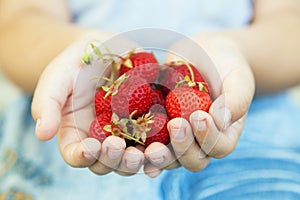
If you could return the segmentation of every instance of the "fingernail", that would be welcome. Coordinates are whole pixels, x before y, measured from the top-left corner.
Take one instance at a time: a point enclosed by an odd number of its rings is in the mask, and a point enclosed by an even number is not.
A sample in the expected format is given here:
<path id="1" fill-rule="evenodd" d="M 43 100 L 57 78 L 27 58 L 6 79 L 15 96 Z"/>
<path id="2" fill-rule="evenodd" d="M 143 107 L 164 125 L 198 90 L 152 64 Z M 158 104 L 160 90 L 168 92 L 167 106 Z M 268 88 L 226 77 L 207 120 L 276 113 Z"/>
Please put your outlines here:
<path id="1" fill-rule="evenodd" d="M 96 158 L 96 160 L 99 156 L 100 149 L 101 147 L 100 142 L 93 138 L 87 138 L 83 140 L 82 143 L 84 149 L 84 153 L 83 153 L 85 158 L 89 159 L 93 159 Z"/>
<path id="2" fill-rule="evenodd" d="M 152 162 L 155 164 L 159 164 L 163 163 L 165 159 L 164 158 L 163 156 L 158 156 L 160 157 L 153 158 L 149 158 L 151 161 Z"/>
<path id="3" fill-rule="evenodd" d="M 110 149 L 108 148 L 107 150 L 107 154 L 110 159 L 115 159 L 121 156 L 121 155 L 123 151 L 123 149 Z"/>
<path id="4" fill-rule="evenodd" d="M 194 120 L 193 118 L 192 123 L 194 130 L 203 131 L 205 131 L 207 128 L 207 124 L 206 119 L 199 120 L 195 119 Z"/>
<path id="5" fill-rule="evenodd" d="M 186 135 L 185 131 L 185 127 L 175 128 L 176 127 L 171 127 L 171 132 L 173 139 L 177 140 L 178 141 L 182 140 L 184 139 Z"/>

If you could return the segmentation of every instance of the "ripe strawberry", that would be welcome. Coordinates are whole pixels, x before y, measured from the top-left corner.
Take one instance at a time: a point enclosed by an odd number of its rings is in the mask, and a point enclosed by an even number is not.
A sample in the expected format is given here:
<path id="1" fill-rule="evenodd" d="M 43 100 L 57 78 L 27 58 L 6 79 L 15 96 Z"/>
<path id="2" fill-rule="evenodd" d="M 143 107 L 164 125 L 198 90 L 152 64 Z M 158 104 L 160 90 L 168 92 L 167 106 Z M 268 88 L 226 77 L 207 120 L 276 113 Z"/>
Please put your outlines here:
<path id="1" fill-rule="evenodd" d="M 104 88 L 100 88 L 96 94 L 94 100 L 94 105 L 96 116 L 100 115 L 102 113 L 111 112 L 111 95 L 108 95 L 106 98 L 105 96 L 107 92 L 102 89 Z"/>
<path id="2" fill-rule="evenodd" d="M 210 97 L 208 93 L 204 91 L 201 91 L 193 87 L 184 86 L 184 87 L 177 88 L 171 91 L 166 98 L 166 109 L 168 114 L 170 118 L 182 117 L 183 118 L 188 119 L 191 114 L 191 113 L 197 110 L 202 110 L 208 112 L 209 109 L 212 102 Z"/>
<path id="3" fill-rule="evenodd" d="M 127 117 L 134 111 L 136 111 L 133 117 L 137 117 L 143 114 L 148 112 L 150 108 L 153 104 L 153 98 L 152 89 L 148 83 L 143 78 L 135 76 L 128 76 L 125 74 L 119 78 L 124 79 L 116 91 L 115 95 L 112 95 L 112 111 L 121 117 Z"/>
<path id="4" fill-rule="evenodd" d="M 98 59 L 101 59 L 106 62 L 109 61 L 114 63 L 114 65 L 119 72 L 119 77 L 126 73 L 128 74 L 139 76 L 143 78 L 150 83 L 154 83 L 158 76 L 159 68 L 158 62 L 153 53 L 145 52 L 130 52 L 126 58 L 116 54 L 106 53 L 102 52 L 98 47 L 98 46 L 93 43 L 89 43 L 90 46 L 93 52 Z M 94 60 L 94 55 L 85 51 L 83 56 L 81 58 L 82 64 L 87 64 L 87 65 L 91 64 Z M 116 63 L 114 58 L 118 58 L 122 60 Z M 108 51 L 110 49 L 105 49 Z"/>
<path id="5" fill-rule="evenodd" d="M 105 139 L 107 137 L 111 135 L 111 132 L 109 132 L 105 130 L 105 126 L 111 125 L 111 116 L 112 116 L 111 112 L 107 112 L 109 113 L 102 113 L 99 115 L 98 115 L 96 119 L 91 123 L 89 131 L 89 136 L 98 140 L 102 143 Z"/>
<path id="6" fill-rule="evenodd" d="M 172 63 L 160 73 L 160 78 L 159 82 L 163 87 L 162 89 L 165 94 L 167 94 L 176 87 L 176 84 L 181 81 L 184 80 L 184 77 L 187 76 L 192 80 L 190 81 L 201 83 L 203 84 L 207 91 L 209 91 L 209 89 L 204 79 L 200 73 L 192 64 L 188 64 L 193 72 L 193 77 L 192 75 L 189 68 L 188 69 L 187 64 L 183 63 L 174 63 L 176 62 Z"/>
<path id="7" fill-rule="evenodd" d="M 152 121 L 153 119 L 153 123 L 149 124 L 150 131 L 149 131 L 146 133 L 147 135 L 145 143 L 144 142 L 146 148 L 148 146 L 152 143 L 155 142 L 159 142 L 164 144 L 167 145 L 170 141 L 169 133 L 167 128 L 167 124 L 169 121 L 169 120 L 168 116 L 162 113 L 155 113 L 151 116 L 153 116 Z"/>
<path id="8" fill-rule="evenodd" d="M 152 89 L 153 99 L 153 104 L 157 104 L 164 105 L 165 103 L 165 98 L 163 94 L 160 90 L 156 89 Z"/>
<path id="9" fill-rule="evenodd" d="M 169 120 L 168 116 L 165 114 L 161 113 L 157 113 L 151 114 L 151 112 L 148 112 L 148 113 L 141 116 L 136 119 L 131 118 L 134 113 L 133 113 L 129 116 L 127 126 L 128 127 L 126 131 L 123 131 L 128 135 L 130 135 L 130 139 L 143 145 L 146 147 L 149 145 L 154 142 L 160 142 L 164 144 L 168 144 L 170 140 L 169 138 L 169 134 L 167 128 L 167 124 Z"/>
<path id="10" fill-rule="evenodd" d="M 126 74 L 130 75 L 139 76 L 144 79 L 149 83 L 154 83 L 157 78 L 159 70 L 159 67 L 158 62 L 153 53 L 143 52 L 138 52 L 136 53 L 130 53 L 127 58 L 123 61 L 120 67 L 120 76 L 126 73 Z"/>
<path id="11" fill-rule="evenodd" d="M 161 91 L 158 89 L 154 88 L 152 89 L 153 93 L 153 104 L 150 109 L 150 112 L 153 113 L 162 113 L 166 114 L 165 105 L 165 97 Z"/>

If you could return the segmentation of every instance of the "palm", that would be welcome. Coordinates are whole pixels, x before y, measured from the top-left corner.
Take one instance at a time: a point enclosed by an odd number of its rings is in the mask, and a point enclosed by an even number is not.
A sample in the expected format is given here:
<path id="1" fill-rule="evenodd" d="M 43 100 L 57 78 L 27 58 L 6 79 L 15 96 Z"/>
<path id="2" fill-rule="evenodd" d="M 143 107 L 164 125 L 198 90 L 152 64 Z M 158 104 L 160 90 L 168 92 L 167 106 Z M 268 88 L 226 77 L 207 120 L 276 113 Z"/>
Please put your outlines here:
<path id="1" fill-rule="evenodd" d="M 236 145 L 243 128 L 245 117 L 253 96 L 254 90 L 254 81 L 252 73 L 245 59 L 241 54 L 236 46 L 230 40 L 224 39 L 211 40 L 207 37 L 194 37 L 196 43 L 185 40 L 180 41 L 173 46 L 172 51 L 186 59 L 197 66 L 206 79 L 211 89 L 213 99 L 213 103 L 208 113 L 201 111 L 197 111 L 192 114 L 189 121 L 179 118 L 175 118 L 169 122 L 168 127 L 171 134 L 171 141 L 174 154 L 165 146 L 160 145 L 155 147 L 149 146 L 145 151 L 146 155 L 150 161 L 147 165 L 146 170 L 146 174 L 148 168 L 157 173 L 163 169 L 170 169 L 181 165 L 192 171 L 198 171 L 202 169 L 209 163 L 210 157 L 223 157 L 232 152 Z M 169 54 L 166 60 L 168 62 L 180 59 L 176 56 Z M 178 135 L 184 131 L 184 138 Z M 156 161 L 164 158 L 163 162 L 157 163 Z"/>

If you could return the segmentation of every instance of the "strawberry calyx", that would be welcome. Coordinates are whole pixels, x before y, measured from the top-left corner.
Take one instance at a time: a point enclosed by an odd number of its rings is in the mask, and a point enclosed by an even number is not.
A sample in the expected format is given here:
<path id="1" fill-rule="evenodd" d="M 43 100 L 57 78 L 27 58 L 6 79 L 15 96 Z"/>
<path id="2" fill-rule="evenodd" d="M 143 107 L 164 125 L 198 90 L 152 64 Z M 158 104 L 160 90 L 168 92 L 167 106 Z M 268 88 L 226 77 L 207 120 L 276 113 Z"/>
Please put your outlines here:
<path id="1" fill-rule="evenodd" d="M 142 144 L 140 145 L 144 145 L 145 144 L 138 139 L 131 135 L 128 130 L 128 124 L 130 120 L 126 118 L 124 118 L 120 119 L 117 115 L 118 114 L 113 113 L 111 119 L 112 124 L 106 125 L 102 129 L 110 133 L 111 135 L 116 136 L 123 136 L 123 138 L 135 141 L 136 142 Z"/>
<path id="2" fill-rule="evenodd" d="M 134 111 L 130 114 L 129 118 L 122 118 L 120 119 L 117 115 L 113 113 L 112 116 L 111 121 L 112 119 L 112 124 L 104 126 L 104 130 L 116 136 L 123 136 L 125 139 L 132 140 L 144 146 L 147 138 L 147 133 L 152 129 L 148 126 L 153 123 L 154 123 L 153 116 L 150 112 L 141 116 L 136 119 L 133 118 L 133 117 L 137 111 Z"/>
<path id="3" fill-rule="evenodd" d="M 148 127 L 150 126 L 149 125 L 155 122 L 151 119 L 153 119 L 153 115 L 151 115 L 151 112 L 149 112 L 136 119 L 133 119 L 132 117 L 136 112 L 137 111 L 133 111 L 129 117 L 130 122 L 132 126 L 132 136 L 138 140 L 140 140 L 144 143 L 145 143 L 147 136 L 147 132 L 148 132 L 152 129 Z"/>
<path id="4" fill-rule="evenodd" d="M 121 62 L 114 62 L 113 65 L 114 69 L 116 69 L 116 71 L 120 71 L 122 65 L 123 65 L 128 68 L 132 69 L 133 68 L 133 64 L 131 60 L 128 58 L 124 59 L 124 57 Z"/>
<path id="5" fill-rule="evenodd" d="M 106 93 L 104 97 L 105 98 L 107 98 L 107 96 L 111 95 L 113 96 L 117 94 L 119 89 L 121 85 L 129 76 L 125 74 L 124 74 L 118 78 L 118 79 L 114 81 L 110 79 L 103 77 L 102 78 L 107 81 L 111 83 L 108 85 L 103 85 L 102 88 Z"/>
<path id="6" fill-rule="evenodd" d="M 175 88 L 178 88 L 186 84 L 190 87 L 195 87 L 201 91 L 209 92 L 208 91 L 207 87 L 204 86 L 208 84 L 205 82 L 195 82 L 195 77 L 194 72 L 190 64 L 187 62 L 183 60 L 179 60 L 175 62 L 170 63 L 172 64 L 170 65 L 173 66 L 177 64 L 181 64 L 185 65 L 188 69 L 190 73 L 191 76 L 185 75 L 184 78 L 180 77 L 179 77 L 180 79 L 176 84 Z"/>
<path id="7" fill-rule="evenodd" d="M 195 87 L 199 90 L 201 91 L 208 92 L 208 91 L 207 87 L 204 86 L 208 84 L 205 82 L 198 82 L 192 81 L 188 75 L 187 75 L 183 78 L 185 79 L 181 82 L 183 83 L 177 82 L 180 83 L 175 86 L 179 87 L 178 86 L 183 84 L 185 83 L 190 87 Z"/>
<path id="8" fill-rule="evenodd" d="M 117 63 L 114 59 L 115 58 L 119 58 L 123 63 L 126 59 L 119 55 L 111 53 L 108 47 L 105 46 L 102 42 L 97 40 L 93 40 L 93 41 L 87 43 L 84 49 L 84 53 L 82 57 L 81 58 L 81 63 L 89 65 L 93 63 L 94 57 L 91 52 L 90 54 L 88 51 L 89 46 L 91 48 L 93 53 L 97 56 L 98 59 L 102 59 L 104 62 L 108 62 Z M 105 50 L 109 53 L 104 53 L 94 44 L 95 42 L 99 43 L 104 46 Z"/>
<path id="9" fill-rule="evenodd" d="M 133 64 L 130 58 L 132 54 L 134 54 L 135 51 L 133 50 L 129 52 L 126 59 L 122 61 L 124 62 L 120 63 L 119 64 L 119 68 L 116 69 L 120 69 L 121 65 L 123 65 L 128 68 L 132 69 L 133 68 Z"/>

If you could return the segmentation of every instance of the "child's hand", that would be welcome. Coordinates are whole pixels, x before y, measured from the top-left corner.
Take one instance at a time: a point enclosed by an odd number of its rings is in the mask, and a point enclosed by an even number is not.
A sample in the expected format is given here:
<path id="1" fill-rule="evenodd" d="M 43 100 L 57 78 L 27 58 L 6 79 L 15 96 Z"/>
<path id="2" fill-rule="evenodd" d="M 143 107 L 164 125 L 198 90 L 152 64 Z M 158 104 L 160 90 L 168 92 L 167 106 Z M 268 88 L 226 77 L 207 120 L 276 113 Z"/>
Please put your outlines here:
<path id="1" fill-rule="evenodd" d="M 92 81 L 89 79 L 103 73 L 106 67 L 84 66 L 80 66 L 80 60 L 84 52 L 84 48 L 93 37 L 90 36 L 75 43 L 68 48 L 49 64 L 41 76 L 34 95 L 32 106 L 32 113 L 34 118 L 37 123 L 36 130 L 36 136 L 41 140 L 49 140 L 57 134 L 58 140 L 58 145 L 63 159 L 70 165 L 74 167 L 89 167 L 91 171 L 97 174 L 106 174 L 114 170 L 123 175 L 128 175 L 136 173 L 141 166 L 144 160 L 144 156 L 143 152 L 134 147 L 125 149 L 126 145 L 124 140 L 118 137 L 112 136 L 106 139 L 102 144 L 97 140 L 92 138 L 88 138 L 89 126 L 95 117 L 92 104 L 97 80 Z M 128 43 L 121 41 L 118 45 L 119 50 L 123 51 L 120 44 L 124 45 L 124 50 L 132 49 L 134 44 Z M 101 39 L 101 35 L 97 34 L 96 37 Z"/>
<path id="2" fill-rule="evenodd" d="M 171 169 L 182 165 L 187 169 L 191 171 L 199 171 L 208 165 L 211 157 L 218 158 L 224 157 L 230 153 L 235 149 L 243 127 L 246 115 L 254 94 L 254 80 L 253 75 L 247 62 L 238 48 L 232 41 L 224 38 L 217 38 L 211 39 L 208 37 L 199 36 L 194 38 L 197 43 L 205 50 L 216 67 L 208 65 L 204 66 L 198 65 L 199 69 L 205 76 L 212 90 L 213 103 L 208 113 L 201 111 L 194 112 L 190 117 L 189 121 L 182 118 L 175 118 L 169 122 L 168 127 L 171 138 L 172 150 L 165 146 L 158 144 L 150 145 L 145 151 L 146 158 L 150 161 L 146 165 L 144 169 L 146 174 L 152 177 L 156 176 L 164 169 Z M 189 47 L 186 42 L 182 41 L 172 47 L 172 51 L 184 56 L 196 65 L 199 54 Z M 167 62 L 178 59 L 171 55 L 167 56 Z"/>

